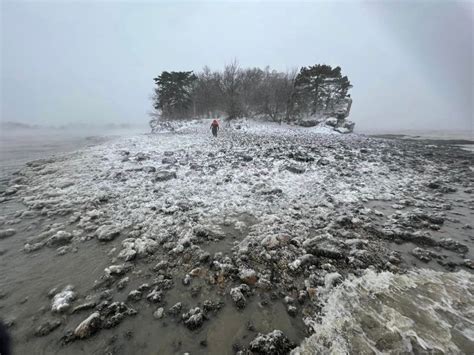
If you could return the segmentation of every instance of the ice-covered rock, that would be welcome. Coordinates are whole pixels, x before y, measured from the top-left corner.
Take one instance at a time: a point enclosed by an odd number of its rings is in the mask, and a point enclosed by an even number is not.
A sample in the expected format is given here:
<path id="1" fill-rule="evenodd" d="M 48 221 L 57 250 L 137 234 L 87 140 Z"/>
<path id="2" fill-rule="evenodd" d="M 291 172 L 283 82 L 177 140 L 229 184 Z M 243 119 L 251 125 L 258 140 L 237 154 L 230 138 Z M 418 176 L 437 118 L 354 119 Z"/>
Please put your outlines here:
<path id="1" fill-rule="evenodd" d="M 70 243 L 73 237 L 71 233 L 63 231 L 58 231 L 57 233 L 50 237 L 47 241 L 47 245 L 52 247 L 63 246 L 66 244 Z"/>
<path id="2" fill-rule="evenodd" d="M 252 269 L 248 268 L 244 268 L 239 271 L 239 276 L 240 280 L 246 284 L 250 285 L 254 285 L 257 281 L 258 279 L 256 271 Z"/>
<path id="3" fill-rule="evenodd" d="M 120 235 L 121 229 L 119 226 L 107 225 L 103 225 L 97 229 L 97 238 L 101 241 L 110 241 L 114 239 L 118 236 Z"/>
<path id="4" fill-rule="evenodd" d="M 76 298 L 76 294 L 74 291 L 74 287 L 71 285 L 67 285 L 61 292 L 56 294 L 53 298 L 51 309 L 54 312 L 61 313 L 65 311 L 70 308 L 71 304 Z"/>
<path id="5" fill-rule="evenodd" d="M 198 328 L 201 327 L 205 319 L 205 316 L 202 311 L 199 307 L 195 307 L 197 308 L 192 309 L 188 312 L 184 314 L 183 314 L 182 318 L 184 322 L 184 323 L 188 329 L 193 330 Z"/>
<path id="6" fill-rule="evenodd" d="M 243 284 L 239 286 L 231 289 L 230 291 L 230 295 L 235 305 L 239 308 L 243 308 L 246 306 L 247 302 L 245 295 L 249 293 L 250 289 L 247 285 Z"/>
<path id="7" fill-rule="evenodd" d="M 163 318 L 164 313 L 164 309 L 163 307 L 159 307 L 153 314 L 153 316 L 155 319 L 159 319 Z"/>
<path id="8" fill-rule="evenodd" d="M 252 353 L 266 355 L 277 355 L 288 354 L 296 345 L 289 340 L 284 334 L 281 330 L 275 330 L 265 335 L 260 333 L 250 343 L 249 348 Z"/>

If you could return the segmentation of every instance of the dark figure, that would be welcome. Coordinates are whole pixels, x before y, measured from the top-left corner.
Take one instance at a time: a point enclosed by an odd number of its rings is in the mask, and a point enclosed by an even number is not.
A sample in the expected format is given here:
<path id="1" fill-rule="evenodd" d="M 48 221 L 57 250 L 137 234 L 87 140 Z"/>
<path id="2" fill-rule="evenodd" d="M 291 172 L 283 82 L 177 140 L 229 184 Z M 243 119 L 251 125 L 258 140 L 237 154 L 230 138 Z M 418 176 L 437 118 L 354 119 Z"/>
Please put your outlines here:
<path id="1" fill-rule="evenodd" d="M 217 137 L 217 133 L 219 129 L 219 124 L 217 120 L 215 118 L 211 124 L 210 128 L 212 129 L 212 133 L 214 137 Z"/>
<path id="2" fill-rule="evenodd" d="M 11 354 L 11 350 L 10 345 L 11 347 L 11 342 L 10 337 L 4 324 L 0 321 L 0 354 L 3 355 L 9 355 Z"/>

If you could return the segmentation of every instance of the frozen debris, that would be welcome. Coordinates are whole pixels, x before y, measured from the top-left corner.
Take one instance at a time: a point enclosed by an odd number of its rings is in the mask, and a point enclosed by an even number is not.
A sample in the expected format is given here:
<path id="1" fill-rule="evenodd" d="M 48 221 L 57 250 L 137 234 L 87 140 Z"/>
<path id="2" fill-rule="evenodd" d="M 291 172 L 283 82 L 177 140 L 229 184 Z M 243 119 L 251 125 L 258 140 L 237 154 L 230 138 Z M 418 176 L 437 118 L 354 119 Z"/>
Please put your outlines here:
<path id="1" fill-rule="evenodd" d="M 275 330 L 265 335 L 259 333 L 250 343 L 249 348 L 252 353 L 264 355 L 279 355 L 288 354 L 296 345 L 289 340 L 284 334 L 281 330 Z"/>
<path id="2" fill-rule="evenodd" d="M 95 333 L 99 330 L 101 326 L 101 321 L 100 314 L 99 312 L 95 312 L 90 315 L 78 325 L 74 331 L 74 334 L 76 338 L 80 339 L 84 339 L 89 337 Z"/>
<path id="3" fill-rule="evenodd" d="M 61 292 L 56 294 L 53 298 L 52 304 L 51 308 L 52 312 L 62 313 L 70 308 L 71 304 L 76 298 L 76 294 L 73 290 L 75 288 L 71 285 L 67 285 Z"/>
<path id="4" fill-rule="evenodd" d="M 14 229 L 8 228 L 10 229 L 4 229 L 0 230 L 0 239 L 4 239 L 12 236 L 16 234 L 16 230 Z"/>

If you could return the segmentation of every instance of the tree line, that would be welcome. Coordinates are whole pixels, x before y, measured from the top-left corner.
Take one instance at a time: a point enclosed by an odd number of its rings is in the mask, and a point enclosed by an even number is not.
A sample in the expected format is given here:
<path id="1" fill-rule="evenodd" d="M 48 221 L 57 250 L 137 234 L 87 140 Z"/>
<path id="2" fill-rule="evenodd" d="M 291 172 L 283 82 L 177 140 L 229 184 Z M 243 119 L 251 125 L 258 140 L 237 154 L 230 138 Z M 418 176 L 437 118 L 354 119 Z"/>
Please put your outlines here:
<path id="1" fill-rule="evenodd" d="M 343 76 L 339 66 L 333 68 L 329 65 L 321 64 L 302 68 L 298 71 L 279 72 L 275 70 L 255 68 L 241 68 L 235 61 L 224 67 L 223 71 L 213 71 L 205 66 L 202 71 L 195 73 L 191 71 L 163 71 L 158 77 L 154 78 L 155 86 L 153 98 L 154 115 L 158 115 L 163 119 L 184 119 L 206 117 L 224 116 L 229 119 L 262 116 L 278 122 L 287 122 L 296 120 L 303 117 L 312 116 L 330 112 L 344 99 L 349 96 L 348 92 L 352 86 L 347 76 Z"/>

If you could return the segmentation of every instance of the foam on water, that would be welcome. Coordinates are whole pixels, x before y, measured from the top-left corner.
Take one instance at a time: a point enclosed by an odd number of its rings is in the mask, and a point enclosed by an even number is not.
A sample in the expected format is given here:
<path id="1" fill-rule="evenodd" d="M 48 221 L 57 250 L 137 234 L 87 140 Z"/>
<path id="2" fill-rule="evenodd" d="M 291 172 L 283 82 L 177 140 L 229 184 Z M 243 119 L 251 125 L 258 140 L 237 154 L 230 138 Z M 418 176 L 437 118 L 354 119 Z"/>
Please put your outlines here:
<path id="1" fill-rule="evenodd" d="M 307 323 L 313 328 L 314 334 L 308 338 L 292 354 L 373 354 L 434 353 L 467 354 L 474 350 L 474 275 L 463 271 L 452 273 L 437 272 L 425 269 L 418 269 L 403 275 L 382 272 L 368 271 L 361 277 L 350 277 L 335 289 L 322 291 L 319 296 L 323 306 L 323 315 L 320 320 L 306 319 Z"/>

